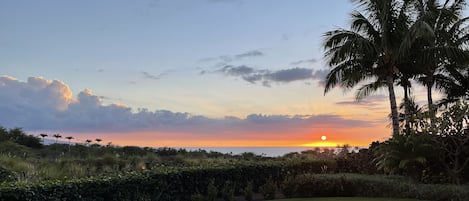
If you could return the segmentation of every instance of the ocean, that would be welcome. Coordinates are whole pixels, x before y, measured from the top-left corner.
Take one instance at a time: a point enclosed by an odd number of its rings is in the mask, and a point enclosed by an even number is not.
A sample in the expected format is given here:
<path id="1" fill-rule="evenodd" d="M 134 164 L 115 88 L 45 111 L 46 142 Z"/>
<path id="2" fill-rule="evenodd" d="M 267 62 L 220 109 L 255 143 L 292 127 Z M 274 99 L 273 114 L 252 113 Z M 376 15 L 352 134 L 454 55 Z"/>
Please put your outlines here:
<path id="1" fill-rule="evenodd" d="M 179 148 L 183 148 L 187 150 L 192 150 L 192 151 L 201 149 L 210 152 L 210 151 L 214 151 L 222 153 L 227 153 L 235 155 L 247 152 L 251 152 L 255 154 L 260 155 L 271 157 L 283 156 L 284 155 L 288 153 L 294 152 L 298 152 L 298 153 L 305 150 L 313 150 L 317 148 L 318 147 L 181 147 Z M 334 147 L 323 147 L 319 149 L 334 149 L 335 151 L 339 150 L 338 148 Z M 350 151 L 356 151 L 354 147 L 352 147 Z M 362 148 L 366 148 L 364 147 L 359 147 Z"/>

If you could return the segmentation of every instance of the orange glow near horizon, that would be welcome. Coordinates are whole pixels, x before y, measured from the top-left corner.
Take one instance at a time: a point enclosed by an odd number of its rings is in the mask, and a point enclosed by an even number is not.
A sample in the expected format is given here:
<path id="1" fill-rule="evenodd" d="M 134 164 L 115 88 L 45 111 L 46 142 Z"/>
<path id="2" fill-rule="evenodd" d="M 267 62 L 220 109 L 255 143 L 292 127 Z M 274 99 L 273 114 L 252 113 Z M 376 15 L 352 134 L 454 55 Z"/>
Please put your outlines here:
<path id="1" fill-rule="evenodd" d="M 334 147 L 347 144 L 351 146 L 365 147 L 370 145 L 372 141 L 382 141 L 390 137 L 387 133 L 391 132 L 385 126 L 380 125 L 372 128 L 344 128 L 328 129 L 331 131 L 325 132 L 326 129 L 316 129 L 316 131 L 306 130 L 303 132 L 293 133 L 276 133 L 272 134 L 260 133 L 231 133 L 209 134 L 179 133 L 143 132 L 115 133 L 81 133 L 69 134 L 75 137 L 75 142 L 82 143 L 87 139 L 93 140 L 97 138 L 103 139 L 102 145 L 106 144 L 110 142 L 114 145 L 123 146 L 158 147 Z M 321 139 L 322 136 L 327 136 L 326 140 Z"/>

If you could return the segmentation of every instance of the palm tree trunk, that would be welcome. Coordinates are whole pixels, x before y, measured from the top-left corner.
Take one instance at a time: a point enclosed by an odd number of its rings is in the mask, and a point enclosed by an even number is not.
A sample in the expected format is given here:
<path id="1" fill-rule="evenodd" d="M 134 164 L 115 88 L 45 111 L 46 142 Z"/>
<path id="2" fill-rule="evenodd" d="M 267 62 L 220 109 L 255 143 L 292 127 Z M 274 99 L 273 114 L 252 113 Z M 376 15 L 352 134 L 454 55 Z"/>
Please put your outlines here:
<path id="1" fill-rule="evenodd" d="M 392 122 L 393 136 L 399 134 L 399 128 L 398 111 L 395 94 L 394 89 L 394 80 L 392 75 L 386 77 L 386 82 L 388 89 L 389 93 L 389 97 L 391 109 Z"/>
<path id="2" fill-rule="evenodd" d="M 410 108 L 409 93 L 409 89 L 407 83 L 405 83 L 403 87 L 404 87 L 404 93 L 405 115 L 404 113 L 405 119 L 405 131 L 408 136 L 410 133 Z"/>
<path id="3" fill-rule="evenodd" d="M 432 92 L 433 85 L 433 81 L 429 81 L 427 84 L 427 95 L 428 107 L 430 122 L 431 128 L 434 128 L 435 126 L 436 119 L 435 114 L 435 106 L 433 105 Z"/>

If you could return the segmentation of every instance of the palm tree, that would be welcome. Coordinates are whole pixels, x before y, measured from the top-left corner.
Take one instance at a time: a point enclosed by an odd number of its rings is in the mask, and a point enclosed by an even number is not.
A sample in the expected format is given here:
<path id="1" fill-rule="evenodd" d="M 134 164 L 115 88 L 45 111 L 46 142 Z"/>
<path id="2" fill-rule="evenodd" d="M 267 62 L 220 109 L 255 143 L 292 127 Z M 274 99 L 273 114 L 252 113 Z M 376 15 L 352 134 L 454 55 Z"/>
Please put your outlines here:
<path id="1" fill-rule="evenodd" d="M 94 140 L 99 144 L 102 140 L 103 139 L 97 138 Z"/>
<path id="2" fill-rule="evenodd" d="M 439 103 L 443 105 L 445 105 L 456 101 L 460 99 L 464 99 L 468 100 L 469 98 L 469 65 L 465 68 L 467 69 L 459 70 L 455 68 L 447 69 L 448 71 L 449 76 L 442 78 L 439 83 L 446 95 L 446 97 Z"/>
<path id="3" fill-rule="evenodd" d="M 469 59 L 469 55 L 465 46 L 468 43 L 469 39 L 466 23 L 469 18 L 462 18 L 462 14 L 465 8 L 466 2 L 461 0 L 450 1 L 446 1 L 442 4 L 437 0 L 430 0 L 426 1 L 416 1 L 418 10 L 418 18 L 431 25 L 434 35 L 431 40 L 421 41 L 417 48 L 423 50 L 418 52 L 416 62 L 421 71 L 421 75 L 418 80 L 427 88 L 427 99 L 431 125 L 434 127 L 436 110 L 432 95 L 432 91 L 434 87 L 446 92 L 449 86 L 445 82 L 447 76 L 452 76 L 448 72 L 460 67 L 461 63 L 465 62 Z"/>
<path id="4" fill-rule="evenodd" d="M 326 52 L 324 57 L 328 60 L 328 65 L 332 68 L 326 79 L 325 94 L 338 84 L 345 89 L 350 89 L 365 81 L 369 81 L 368 84 L 362 85 L 359 89 L 356 95 L 357 99 L 364 98 L 378 89 L 384 87 L 388 89 L 392 120 L 393 135 L 399 134 L 399 125 L 397 104 L 394 89 L 395 79 L 398 75 L 402 66 L 399 59 L 409 51 L 411 43 L 423 33 L 418 31 L 426 26 L 421 23 L 415 23 L 411 26 L 409 15 L 411 7 L 411 0 L 351 0 L 359 5 L 362 11 L 356 11 L 351 14 L 352 21 L 350 30 L 341 29 L 330 31 L 325 33 L 325 37 L 324 48 Z"/>
<path id="5" fill-rule="evenodd" d="M 71 144 L 71 140 L 75 138 L 71 136 L 67 136 L 66 138 L 69 142 L 69 146 Z"/>
<path id="6" fill-rule="evenodd" d="M 68 139 L 69 143 L 69 150 L 70 152 L 71 144 L 71 140 L 75 138 L 71 136 L 68 136 L 64 138 Z"/>
<path id="7" fill-rule="evenodd" d="M 44 144 L 45 139 L 43 139 L 49 135 L 43 133 L 39 135 L 41 136 L 43 140 L 42 139 L 43 143 Z"/>
<path id="8" fill-rule="evenodd" d="M 89 139 L 88 139 L 86 140 L 85 141 L 86 145 L 88 145 L 93 141 Z"/>
<path id="9" fill-rule="evenodd" d="M 55 134 L 52 136 L 56 138 L 55 144 L 56 143 L 57 143 L 59 138 L 61 138 L 63 137 L 59 134 Z"/>

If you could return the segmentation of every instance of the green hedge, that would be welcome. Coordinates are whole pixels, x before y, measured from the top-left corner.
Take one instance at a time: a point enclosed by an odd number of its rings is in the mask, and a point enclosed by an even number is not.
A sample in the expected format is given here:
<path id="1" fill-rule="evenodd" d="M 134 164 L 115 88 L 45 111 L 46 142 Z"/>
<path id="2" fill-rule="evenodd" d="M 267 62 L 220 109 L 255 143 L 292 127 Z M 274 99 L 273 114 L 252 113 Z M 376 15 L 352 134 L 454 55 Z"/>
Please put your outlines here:
<path id="1" fill-rule="evenodd" d="M 282 192 L 288 197 L 326 197 L 343 196 L 366 197 L 383 197 L 408 198 L 437 201 L 467 201 L 469 197 L 469 186 L 445 185 L 435 185 L 415 183 L 403 177 L 395 177 L 379 175 L 380 176 L 367 175 L 345 174 L 306 174 L 293 176 L 286 178 L 282 185 Z"/>
<path id="2" fill-rule="evenodd" d="M 269 177 L 279 182 L 286 176 L 301 174 L 306 172 L 319 173 L 324 165 L 328 166 L 330 171 L 334 171 L 334 163 L 329 161 L 311 161 L 307 162 L 273 162 L 233 164 L 228 164 L 219 166 L 205 167 L 167 168 L 161 168 L 157 170 L 140 173 L 128 173 L 120 175 L 116 175 L 74 180 L 52 181 L 46 181 L 38 183 L 6 183 L 0 184 L 0 201 L 13 201 L 17 200 L 28 201 L 51 200 L 140 200 L 177 201 L 189 201 L 194 193 L 206 194 L 208 182 L 213 179 L 216 185 L 220 190 L 226 181 L 231 181 L 235 187 L 235 193 L 239 194 L 249 181 L 251 180 L 255 189 L 264 184 Z"/>

